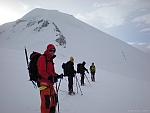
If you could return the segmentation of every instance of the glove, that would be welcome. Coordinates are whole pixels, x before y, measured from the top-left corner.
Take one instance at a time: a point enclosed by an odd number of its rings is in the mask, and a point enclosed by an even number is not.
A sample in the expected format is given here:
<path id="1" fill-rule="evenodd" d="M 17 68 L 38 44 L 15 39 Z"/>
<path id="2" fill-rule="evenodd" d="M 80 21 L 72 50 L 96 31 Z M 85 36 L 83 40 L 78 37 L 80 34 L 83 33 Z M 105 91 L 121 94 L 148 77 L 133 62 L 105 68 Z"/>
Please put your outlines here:
<path id="1" fill-rule="evenodd" d="M 54 83 L 58 81 L 58 77 L 56 76 L 49 76 L 48 79 L 49 80 Z"/>
<path id="2" fill-rule="evenodd" d="M 57 78 L 63 78 L 64 75 L 62 74 L 58 75 L 57 74 Z"/>
<path id="3" fill-rule="evenodd" d="M 77 73 L 75 69 L 74 72 L 75 75 Z"/>

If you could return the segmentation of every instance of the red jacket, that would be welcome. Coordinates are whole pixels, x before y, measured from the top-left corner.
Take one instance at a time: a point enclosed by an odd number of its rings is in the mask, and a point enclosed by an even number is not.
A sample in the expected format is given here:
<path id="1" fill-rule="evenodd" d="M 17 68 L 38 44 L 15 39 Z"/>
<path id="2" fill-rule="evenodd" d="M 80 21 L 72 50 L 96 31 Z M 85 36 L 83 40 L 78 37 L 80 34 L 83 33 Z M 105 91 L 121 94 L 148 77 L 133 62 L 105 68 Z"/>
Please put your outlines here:
<path id="1" fill-rule="evenodd" d="M 56 56 L 57 55 L 51 56 L 50 57 L 49 50 L 55 48 L 55 46 L 51 44 L 50 43 L 47 47 L 46 51 L 43 53 L 47 56 L 46 57 L 43 55 L 39 57 L 37 64 L 38 68 L 38 71 L 39 75 L 43 78 L 38 79 L 38 82 L 40 82 L 40 85 L 43 86 L 50 86 L 48 85 L 52 86 L 55 84 L 53 83 L 49 80 L 48 79 L 49 76 L 56 76 L 56 72 L 55 72 L 53 60 Z"/>

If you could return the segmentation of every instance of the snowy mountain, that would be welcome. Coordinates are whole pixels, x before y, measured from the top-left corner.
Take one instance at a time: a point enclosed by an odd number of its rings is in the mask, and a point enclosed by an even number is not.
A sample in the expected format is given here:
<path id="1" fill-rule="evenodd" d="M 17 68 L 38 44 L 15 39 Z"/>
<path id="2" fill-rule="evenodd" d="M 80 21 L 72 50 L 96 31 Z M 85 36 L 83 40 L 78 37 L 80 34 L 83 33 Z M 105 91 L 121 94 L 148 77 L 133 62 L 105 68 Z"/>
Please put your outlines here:
<path id="1" fill-rule="evenodd" d="M 0 99 L 0 108 L 2 113 L 17 112 L 40 113 L 39 107 L 40 105 L 39 94 L 38 90 L 34 90 L 31 84 L 27 82 L 28 78 L 24 53 L 24 46 L 26 46 L 29 54 L 33 51 L 38 51 L 43 53 L 48 43 L 53 43 L 57 49 L 56 54 L 55 65 L 57 73 L 62 73 L 61 64 L 64 62 L 68 61 L 70 56 L 73 56 L 75 59 L 75 68 L 78 62 L 86 61 L 86 66 L 88 69 L 92 62 L 94 62 L 96 66 L 97 70 L 96 75 L 96 82 L 92 84 L 92 88 L 85 79 L 87 85 L 82 88 L 84 95 L 82 96 L 78 95 L 78 94 L 73 97 L 70 97 L 65 93 L 61 91 L 59 92 L 60 110 L 61 113 L 80 113 L 84 112 L 89 113 L 93 112 L 100 113 L 98 112 L 109 113 L 120 113 L 132 112 L 130 111 L 135 110 L 150 112 L 150 99 L 148 98 L 150 93 L 150 58 L 147 54 L 95 28 L 77 19 L 71 15 L 60 12 L 56 10 L 52 10 L 40 9 L 37 8 L 28 13 L 20 19 L 13 22 L 4 24 L 5 25 L 0 26 L 0 50 L 1 54 L 0 59 L 1 64 L 0 67 L 0 81 L 1 79 L 0 88 L 3 96 Z M 67 91 L 67 78 L 62 81 L 60 89 Z M 90 81 L 90 75 L 87 75 L 89 79 Z M 8 110 L 7 108 L 8 104 L 10 106 Z M 76 85 L 74 85 L 75 90 L 76 92 Z M 79 80 L 81 78 L 77 75 Z"/>

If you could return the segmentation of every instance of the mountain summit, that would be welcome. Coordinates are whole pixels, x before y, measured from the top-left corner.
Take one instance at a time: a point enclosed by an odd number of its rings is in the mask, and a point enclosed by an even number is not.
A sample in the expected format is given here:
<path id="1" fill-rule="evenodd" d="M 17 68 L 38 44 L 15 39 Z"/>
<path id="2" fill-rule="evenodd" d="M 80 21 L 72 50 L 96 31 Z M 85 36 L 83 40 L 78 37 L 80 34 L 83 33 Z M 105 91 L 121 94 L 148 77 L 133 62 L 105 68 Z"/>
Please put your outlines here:
<path id="1" fill-rule="evenodd" d="M 62 13 L 57 10 L 50 10 L 37 8 L 33 10 L 28 13 L 21 18 L 21 20 L 35 20 L 33 19 L 39 20 L 43 19 L 47 20 L 60 19 L 60 17 L 65 17 L 65 15 L 67 19 L 70 15 L 63 13 Z"/>
<path id="2" fill-rule="evenodd" d="M 129 45 L 124 42 L 117 39 L 85 23 L 68 14 L 62 13 L 56 10 L 49 10 L 37 8 L 31 11 L 21 18 L 13 22 L 5 24 L 0 27 L 0 47 L 5 48 L 22 49 L 25 45 L 30 51 L 35 50 L 41 51 L 49 43 L 54 43 L 57 47 L 57 53 L 59 58 L 67 59 L 70 55 L 74 56 L 76 62 L 82 62 L 84 59 L 89 65 L 91 62 L 95 62 L 96 66 L 103 70 L 115 73 L 134 78 L 139 79 L 146 81 L 150 81 L 150 69 L 149 71 L 150 63 L 150 58 L 143 52 Z"/>

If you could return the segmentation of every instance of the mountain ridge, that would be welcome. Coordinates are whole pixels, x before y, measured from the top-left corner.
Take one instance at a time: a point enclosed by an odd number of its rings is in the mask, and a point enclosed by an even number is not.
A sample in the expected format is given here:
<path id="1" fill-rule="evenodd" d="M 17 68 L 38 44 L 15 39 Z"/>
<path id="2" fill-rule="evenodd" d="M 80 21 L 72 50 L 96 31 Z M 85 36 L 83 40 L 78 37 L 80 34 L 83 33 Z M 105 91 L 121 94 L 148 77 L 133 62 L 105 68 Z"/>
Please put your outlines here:
<path id="1" fill-rule="evenodd" d="M 0 26 L 0 47 L 10 48 L 23 50 L 25 45 L 30 51 L 32 50 L 43 51 L 45 46 L 49 43 L 53 43 L 57 48 L 57 53 L 58 58 L 62 58 L 68 60 L 67 58 L 70 56 L 74 56 L 76 62 L 81 62 L 85 60 L 89 66 L 91 62 L 95 62 L 97 66 L 102 70 L 106 70 L 115 73 L 139 79 L 146 81 L 150 81 L 150 77 L 149 76 L 150 72 L 148 68 L 150 65 L 150 58 L 143 52 L 118 39 L 99 30 L 83 22 L 68 14 L 62 13 L 56 10 L 51 10 L 51 11 L 43 9 L 38 8 L 28 13 L 20 19 L 12 23 L 8 23 L 6 28 L 6 25 Z M 144 76 L 136 76 L 136 73 L 144 74 Z M 133 67 L 130 69 L 130 65 Z M 10 42 L 12 43 L 10 46 Z M 3 29 L 8 28 L 10 29 Z"/>

